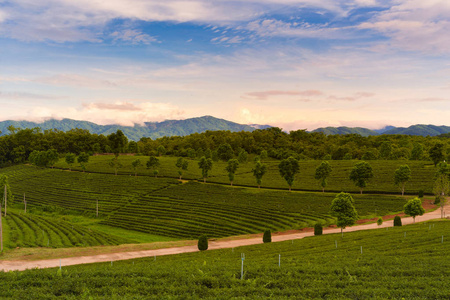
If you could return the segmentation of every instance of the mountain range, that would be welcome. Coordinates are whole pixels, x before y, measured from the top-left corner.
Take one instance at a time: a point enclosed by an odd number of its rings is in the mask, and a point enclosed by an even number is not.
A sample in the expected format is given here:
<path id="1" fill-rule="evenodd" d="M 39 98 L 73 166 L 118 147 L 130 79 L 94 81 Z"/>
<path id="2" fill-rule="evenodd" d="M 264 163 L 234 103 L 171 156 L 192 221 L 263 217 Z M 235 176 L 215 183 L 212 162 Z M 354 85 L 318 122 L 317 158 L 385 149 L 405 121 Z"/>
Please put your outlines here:
<path id="1" fill-rule="evenodd" d="M 79 121 L 70 119 L 54 120 L 54 119 L 39 123 L 24 121 L 13 121 L 9 120 L 0 122 L 0 127 L 1 135 L 9 134 L 8 127 L 12 125 L 17 128 L 34 128 L 38 127 L 43 130 L 56 129 L 62 131 L 67 131 L 76 128 L 89 130 L 91 133 L 107 135 L 120 129 L 131 140 L 137 141 L 142 137 L 149 137 L 153 139 L 159 138 L 165 136 L 183 136 L 195 133 L 201 133 L 207 131 L 226 130 L 234 132 L 241 131 L 252 131 L 256 129 L 265 129 L 271 127 L 270 125 L 260 125 L 256 124 L 248 125 L 240 124 L 209 116 L 202 117 L 193 118 L 182 120 L 168 120 L 161 122 L 146 122 L 142 125 L 136 124 L 133 126 L 109 125 L 100 125 L 86 121 Z M 384 134 L 399 134 L 429 136 L 436 136 L 450 133 L 450 126 L 420 125 L 411 126 L 406 128 L 402 127 L 387 126 L 381 129 L 375 130 L 359 127 L 328 127 L 315 129 L 311 132 L 322 132 L 327 135 L 342 134 L 359 134 L 362 136 L 370 136 Z"/>
<path id="2" fill-rule="evenodd" d="M 149 137 L 153 139 L 159 138 L 165 136 L 183 136 L 195 133 L 201 133 L 206 131 L 227 130 L 234 132 L 241 131 L 252 131 L 256 129 L 262 129 L 272 127 L 268 125 L 244 125 L 217 118 L 210 116 L 202 116 L 204 117 L 193 118 L 182 120 L 168 120 L 161 122 L 146 122 L 142 125 L 136 124 L 133 126 L 109 125 L 99 125 L 91 122 L 68 119 L 57 120 L 53 119 L 38 123 L 26 121 L 13 121 L 9 120 L 0 122 L 0 127 L 1 135 L 9 134 L 8 127 L 12 126 L 23 129 L 28 128 L 34 128 L 38 127 L 44 130 L 56 129 L 62 131 L 67 131 L 76 128 L 89 130 L 90 133 L 108 135 L 120 129 L 131 140 L 137 141 L 142 137 Z"/>

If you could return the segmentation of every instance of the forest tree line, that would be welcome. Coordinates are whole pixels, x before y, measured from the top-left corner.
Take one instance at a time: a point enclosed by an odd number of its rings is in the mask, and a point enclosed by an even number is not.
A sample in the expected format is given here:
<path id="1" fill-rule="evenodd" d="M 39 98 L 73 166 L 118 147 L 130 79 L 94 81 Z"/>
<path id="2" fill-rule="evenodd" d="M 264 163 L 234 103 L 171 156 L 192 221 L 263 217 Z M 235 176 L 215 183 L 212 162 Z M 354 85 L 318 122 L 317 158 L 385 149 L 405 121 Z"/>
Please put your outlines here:
<path id="1" fill-rule="evenodd" d="M 429 137 L 402 135 L 384 135 L 364 137 L 358 134 L 340 135 L 327 135 L 318 132 L 310 133 L 303 130 L 291 131 L 287 133 L 276 127 L 265 129 L 259 129 L 252 132 L 209 131 L 183 136 L 162 137 L 155 140 L 144 137 L 137 142 L 131 141 L 119 130 L 115 133 L 108 135 L 91 134 L 88 130 L 78 129 L 73 129 L 69 131 L 49 130 L 42 131 L 38 128 L 28 129 L 9 127 L 9 134 L 0 137 L 0 164 L 4 165 L 25 162 L 33 151 L 45 151 L 53 149 L 59 154 L 70 153 L 79 154 L 83 152 L 88 153 L 137 153 L 150 156 L 155 155 L 171 155 L 181 157 L 199 158 L 203 156 L 226 161 L 244 152 L 249 154 L 262 155 L 278 159 L 285 159 L 291 156 L 299 160 L 315 159 L 336 160 L 352 159 L 373 160 L 381 159 L 386 160 L 430 160 L 436 163 L 450 159 L 450 140 L 448 136 L 438 137 Z"/>

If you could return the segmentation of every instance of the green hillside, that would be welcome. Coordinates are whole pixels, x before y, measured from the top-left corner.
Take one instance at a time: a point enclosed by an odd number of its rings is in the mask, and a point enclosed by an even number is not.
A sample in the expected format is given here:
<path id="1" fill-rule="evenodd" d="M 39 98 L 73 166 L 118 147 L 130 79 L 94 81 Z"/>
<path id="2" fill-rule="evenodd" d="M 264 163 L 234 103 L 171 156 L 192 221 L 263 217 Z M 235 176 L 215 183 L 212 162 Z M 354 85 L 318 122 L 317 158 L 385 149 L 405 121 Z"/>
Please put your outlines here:
<path id="1" fill-rule="evenodd" d="M 345 233 L 343 238 L 338 234 L 318 236 L 299 240 L 193 253 L 121 261 L 65 267 L 58 269 L 36 269 L 19 272 L 0 272 L 0 297 L 12 299 L 170 299 L 376 299 L 448 299 L 450 289 L 448 256 L 450 221 L 440 221 L 394 228 Z M 243 277 L 241 277 L 241 258 L 244 253 L 245 257 L 243 264 Z"/>
<path id="2" fill-rule="evenodd" d="M 413 125 L 407 128 L 403 128 L 401 127 L 392 129 L 385 132 L 384 134 L 401 134 L 408 135 L 429 136 L 435 136 L 443 134 L 448 133 L 450 132 L 450 128 L 449 126 L 445 126 L 425 125 L 420 124 L 418 125 Z"/>
<path id="3" fill-rule="evenodd" d="M 313 132 L 321 132 L 325 134 L 326 135 L 337 135 L 354 134 L 358 134 L 365 137 L 369 136 L 378 135 L 380 134 L 376 132 L 376 131 L 365 128 L 357 127 L 352 127 L 354 128 L 348 127 L 327 127 L 323 128 L 319 128 L 312 131 Z"/>
<path id="4" fill-rule="evenodd" d="M 25 192 L 28 207 L 64 214 L 81 214 L 94 218 L 98 199 L 100 223 L 114 227 L 144 232 L 152 235 L 176 238 L 196 238 L 203 233 L 207 233 L 211 237 L 220 237 L 263 232 L 267 228 L 277 231 L 310 227 L 319 222 L 328 225 L 334 223 L 334 219 L 329 215 L 329 207 L 336 193 L 290 192 L 283 190 L 231 187 L 227 185 L 207 184 L 192 182 L 179 184 L 177 180 L 170 178 L 156 178 L 152 176 L 139 176 L 76 172 L 63 171 L 58 169 L 39 169 L 32 166 L 21 165 L 1 169 L 0 174 L 7 174 L 15 198 L 14 202 L 16 207 L 23 207 L 22 200 Z M 406 199 L 398 196 L 384 195 L 355 194 L 355 204 L 361 217 L 371 217 L 401 211 Z"/>

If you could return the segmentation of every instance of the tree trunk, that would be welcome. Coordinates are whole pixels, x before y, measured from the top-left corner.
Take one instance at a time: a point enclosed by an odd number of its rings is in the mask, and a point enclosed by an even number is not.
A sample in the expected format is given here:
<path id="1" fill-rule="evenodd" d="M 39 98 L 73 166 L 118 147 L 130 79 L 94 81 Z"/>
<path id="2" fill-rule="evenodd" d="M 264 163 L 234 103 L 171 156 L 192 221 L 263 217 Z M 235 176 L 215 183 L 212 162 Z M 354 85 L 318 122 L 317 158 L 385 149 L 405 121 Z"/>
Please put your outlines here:
<path id="1" fill-rule="evenodd" d="M 341 227 L 341 237 L 343 237 L 343 227 Z"/>
<path id="2" fill-rule="evenodd" d="M 204 177 L 204 183 L 206 183 L 206 177 Z"/>
<path id="3" fill-rule="evenodd" d="M 415 216 L 413 216 L 413 224 L 415 224 Z"/>
<path id="4" fill-rule="evenodd" d="M 233 186 L 233 181 L 230 181 L 230 185 Z"/>
<path id="5" fill-rule="evenodd" d="M 258 185 L 258 189 L 260 189 L 260 185 Z"/>
<path id="6" fill-rule="evenodd" d="M 445 218 L 444 217 L 443 215 L 444 211 L 444 206 L 441 200 L 441 219 Z"/>
<path id="7" fill-rule="evenodd" d="M 289 186 L 289 191 L 291 191 L 291 186 Z"/>
<path id="8" fill-rule="evenodd" d="M 363 189 L 360 189 L 360 193 L 362 196 L 363 193 Z"/>
<path id="9" fill-rule="evenodd" d="M 323 186 L 322 190 L 324 194 L 324 192 L 325 188 Z"/>
<path id="10" fill-rule="evenodd" d="M 404 196 L 404 192 L 405 188 L 403 185 L 402 190 L 402 196 Z"/>

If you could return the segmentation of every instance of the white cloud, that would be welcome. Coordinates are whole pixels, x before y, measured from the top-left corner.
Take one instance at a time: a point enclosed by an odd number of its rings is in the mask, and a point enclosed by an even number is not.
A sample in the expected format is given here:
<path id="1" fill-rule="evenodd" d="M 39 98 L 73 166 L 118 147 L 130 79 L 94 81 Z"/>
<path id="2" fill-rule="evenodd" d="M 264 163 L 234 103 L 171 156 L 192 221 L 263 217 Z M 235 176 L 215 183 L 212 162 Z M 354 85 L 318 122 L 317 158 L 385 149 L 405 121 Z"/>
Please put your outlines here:
<path id="1" fill-rule="evenodd" d="M 58 119 L 69 118 L 79 120 L 87 120 L 102 125 L 113 124 L 117 124 L 125 126 L 132 126 L 135 124 L 143 124 L 144 122 L 161 121 L 168 119 L 179 119 L 184 117 L 185 112 L 175 105 L 164 103 L 147 102 L 134 104 L 129 102 L 124 102 L 118 101 L 112 104 L 107 102 L 93 103 L 87 103 L 78 108 L 76 107 L 55 108 L 36 106 L 30 109 L 27 113 L 26 120 L 39 121 L 50 119 Z"/>
<path id="2" fill-rule="evenodd" d="M 113 38 L 114 41 L 122 41 L 127 42 L 133 44 L 149 44 L 154 42 L 158 42 L 157 38 L 153 37 L 138 30 L 134 29 L 125 29 L 127 30 L 120 31 L 116 31 L 109 35 Z"/>
<path id="3" fill-rule="evenodd" d="M 389 38 L 389 43 L 393 46 L 400 49 L 411 51 L 420 51 L 428 54 L 435 53 L 449 53 L 450 45 L 450 40 L 447 33 L 450 32 L 450 2 L 445 0 L 429 0 L 425 1 L 411 0 L 398 0 L 390 9 L 380 13 L 370 20 L 359 25 L 358 29 L 369 29 L 377 31 Z"/>

